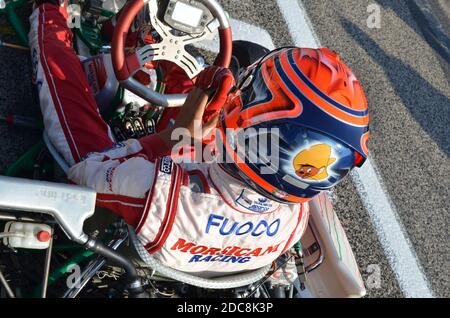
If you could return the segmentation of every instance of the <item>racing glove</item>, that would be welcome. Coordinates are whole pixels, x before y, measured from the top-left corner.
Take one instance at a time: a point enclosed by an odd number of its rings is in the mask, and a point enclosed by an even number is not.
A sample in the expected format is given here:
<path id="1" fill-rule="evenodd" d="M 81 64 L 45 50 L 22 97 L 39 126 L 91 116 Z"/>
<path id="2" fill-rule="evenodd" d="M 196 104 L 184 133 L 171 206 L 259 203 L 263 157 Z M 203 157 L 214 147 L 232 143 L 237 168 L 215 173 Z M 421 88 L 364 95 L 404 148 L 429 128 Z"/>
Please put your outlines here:
<path id="1" fill-rule="evenodd" d="M 201 72 L 197 77 L 195 84 L 195 86 L 208 93 L 210 99 L 203 115 L 203 123 L 207 122 L 216 115 L 219 114 L 227 99 L 229 93 L 235 85 L 235 81 L 230 69 L 216 66 L 210 66 Z"/>

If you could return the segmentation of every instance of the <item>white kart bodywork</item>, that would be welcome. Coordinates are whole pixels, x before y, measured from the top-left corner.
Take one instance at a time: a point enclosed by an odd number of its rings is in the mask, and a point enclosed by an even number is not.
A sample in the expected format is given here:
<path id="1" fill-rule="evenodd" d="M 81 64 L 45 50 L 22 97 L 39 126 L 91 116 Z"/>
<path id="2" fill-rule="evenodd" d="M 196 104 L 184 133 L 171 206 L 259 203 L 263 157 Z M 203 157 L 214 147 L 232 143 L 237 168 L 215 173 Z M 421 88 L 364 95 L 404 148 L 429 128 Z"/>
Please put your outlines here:
<path id="1" fill-rule="evenodd" d="M 307 279 L 306 286 L 309 297 L 320 298 L 335 298 L 362 297 L 367 293 L 353 253 L 343 228 L 332 206 L 331 200 L 326 193 L 322 193 L 314 198 L 310 203 L 310 217 L 308 229 L 301 240 L 304 248 L 307 248 L 315 244 L 321 248 L 305 257 L 305 263 L 307 267 L 318 266 L 307 275 Z"/>
<path id="2" fill-rule="evenodd" d="M 84 232 L 83 229 L 84 222 L 94 214 L 96 199 L 96 192 L 90 188 L 72 185 L 57 183 L 0 176 L 0 209 L 14 211 L 22 211 L 47 214 L 53 217 L 58 223 L 69 238 L 75 242 L 82 244 L 87 243 L 88 237 Z"/>

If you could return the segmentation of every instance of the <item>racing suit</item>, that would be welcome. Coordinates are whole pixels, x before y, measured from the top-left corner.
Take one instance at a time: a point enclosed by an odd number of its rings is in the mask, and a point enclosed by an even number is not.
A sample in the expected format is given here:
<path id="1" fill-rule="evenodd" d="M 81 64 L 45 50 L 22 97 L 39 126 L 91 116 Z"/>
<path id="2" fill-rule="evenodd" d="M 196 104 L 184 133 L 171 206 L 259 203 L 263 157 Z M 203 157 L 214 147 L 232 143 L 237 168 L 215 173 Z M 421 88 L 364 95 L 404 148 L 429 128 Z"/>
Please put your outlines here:
<path id="1" fill-rule="evenodd" d="M 72 182 L 90 187 L 97 191 L 97 205 L 107 208 L 124 218 L 126 222 L 135 227 L 139 238 L 150 253 L 163 264 L 179 270 L 210 277 L 220 273 L 238 272 L 262 267 L 272 262 L 299 240 L 308 223 L 308 206 L 304 204 L 281 204 L 263 197 L 226 172 L 217 164 L 175 164 L 168 155 L 170 151 L 164 141 L 156 134 L 139 139 L 131 139 L 117 144 L 108 126 L 101 118 L 78 57 L 72 47 L 72 33 L 67 26 L 67 14 L 64 8 L 45 4 L 38 7 L 30 17 L 31 27 L 29 36 L 33 65 L 33 81 L 37 86 L 46 132 L 50 140 L 69 164 L 68 179 Z"/>

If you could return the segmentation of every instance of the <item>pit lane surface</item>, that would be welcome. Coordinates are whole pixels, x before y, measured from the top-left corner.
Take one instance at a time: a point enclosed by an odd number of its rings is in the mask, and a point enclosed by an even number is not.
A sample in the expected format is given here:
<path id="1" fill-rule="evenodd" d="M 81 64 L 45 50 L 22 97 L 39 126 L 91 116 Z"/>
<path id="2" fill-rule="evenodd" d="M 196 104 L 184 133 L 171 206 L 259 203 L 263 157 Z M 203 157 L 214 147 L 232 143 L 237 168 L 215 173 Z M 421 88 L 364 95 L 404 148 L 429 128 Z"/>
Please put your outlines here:
<path id="1" fill-rule="evenodd" d="M 365 88 L 371 111 L 371 159 L 378 172 L 379 180 L 389 199 L 388 205 L 394 209 L 405 236 L 411 244 L 411 249 L 429 288 L 434 296 L 450 297 L 449 189 L 450 185 L 449 139 L 450 107 L 449 61 L 424 36 L 423 25 L 405 1 L 393 1 L 321 0 L 317 1 L 304 1 L 300 3 L 309 19 L 319 42 L 340 53 L 343 59 L 355 72 Z M 368 289 L 368 297 L 400 297 L 410 294 L 400 282 L 409 273 L 398 273 L 399 269 L 393 270 L 392 257 L 370 215 L 366 210 L 367 204 L 360 196 L 353 181 L 349 178 L 337 187 L 333 194 L 336 209 L 352 246 Z M 221 2 L 232 18 L 243 22 L 241 30 L 236 30 L 236 36 L 246 37 L 251 36 L 267 44 L 267 34 L 276 47 L 295 44 L 298 37 L 307 42 L 306 33 L 293 34 L 280 7 L 291 0 L 273 1 L 228 0 Z M 37 109 L 32 104 L 32 88 L 29 82 L 30 69 L 28 55 L 0 47 L 0 58 L 4 66 L 0 72 L 0 113 L 13 112 L 18 114 L 37 113 Z M 1 147 L 0 172 L 39 137 L 35 134 L 13 128 L 8 129 L 0 125 Z M 372 3 L 380 6 L 381 28 L 368 28 L 367 21 L 370 14 L 367 10 Z M 381 281 L 378 287 L 373 281 L 373 270 L 379 266 Z M 442 12 L 450 12 L 444 1 L 438 1 Z M 243 35 L 251 27 L 258 27 L 262 33 L 253 33 L 254 29 Z M 5 26 L 4 18 L 0 17 L 0 25 Z M 393 245 L 397 242 L 386 242 Z"/>

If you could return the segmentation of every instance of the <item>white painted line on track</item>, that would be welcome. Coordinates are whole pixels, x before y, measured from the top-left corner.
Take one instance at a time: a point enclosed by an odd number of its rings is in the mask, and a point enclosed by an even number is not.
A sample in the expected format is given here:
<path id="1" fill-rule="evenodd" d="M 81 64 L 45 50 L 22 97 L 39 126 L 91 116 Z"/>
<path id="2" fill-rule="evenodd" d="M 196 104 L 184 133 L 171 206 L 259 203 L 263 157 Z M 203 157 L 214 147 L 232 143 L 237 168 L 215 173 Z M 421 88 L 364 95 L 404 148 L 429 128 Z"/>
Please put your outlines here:
<path id="1" fill-rule="evenodd" d="M 387 258 L 394 272 L 405 297 L 433 297 L 429 285 L 411 244 L 396 211 L 383 186 L 381 179 L 373 165 L 369 157 L 362 168 L 354 170 L 351 175 L 363 203 L 369 214 L 379 238 Z M 295 45 L 301 47 L 307 47 L 316 48 L 321 47 L 319 39 L 315 33 L 306 11 L 298 0 L 276 0 L 281 12 L 287 23 L 291 35 Z"/>
<path id="2" fill-rule="evenodd" d="M 374 225 L 387 258 L 393 270 L 396 275 L 401 289 L 406 297 L 432 297 L 432 292 L 420 266 L 411 243 L 408 238 L 403 226 L 393 205 L 380 180 L 380 178 L 369 158 L 362 168 L 353 170 L 351 176 L 354 183 Z"/>
<path id="3" fill-rule="evenodd" d="M 299 2 L 295 0 L 276 0 L 282 14 L 288 26 L 290 33 L 295 45 L 300 47 L 311 48 L 320 48 L 320 42 L 305 11 Z"/>

